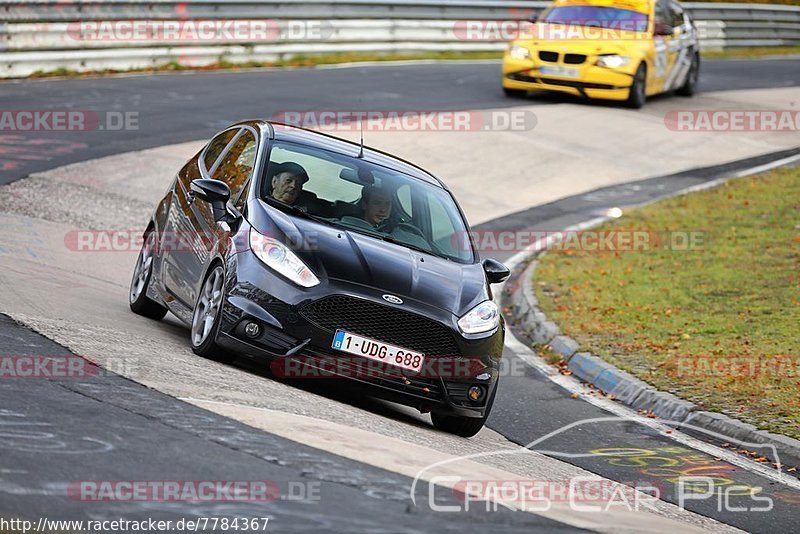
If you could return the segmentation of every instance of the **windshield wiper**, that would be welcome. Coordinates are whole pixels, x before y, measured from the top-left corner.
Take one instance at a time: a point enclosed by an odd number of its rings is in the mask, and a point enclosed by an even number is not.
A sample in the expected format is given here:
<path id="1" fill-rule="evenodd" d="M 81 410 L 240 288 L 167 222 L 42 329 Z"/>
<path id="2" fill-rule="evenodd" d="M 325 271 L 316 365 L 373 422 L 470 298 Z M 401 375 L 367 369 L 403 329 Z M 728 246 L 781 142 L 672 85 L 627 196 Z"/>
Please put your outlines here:
<path id="1" fill-rule="evenodd" d="M 422 247 L 399 240 L 387 234 L 379 234 L 379 238 L 387 242 L 395 244 L 409 248 L 416 251 L 428 254 L 433 254 L 433 249 L 426 249 Z"/>
<path id="2" fill-rule="evenodd" d="M 382 232 L 369 230 L 365 228 L 356 227 L 331 221 L 325 221 L 335 227 L 340 228 L 348 231 L 352 231 L 373 237 L 394 244 L 415 250 L 427 254 L 433 254 L 432 249 L 427 249 L 398 239 Z"/>
<path id="3" fill-rule="evenodd" d="M 321 217 L 311 214 L 297 206 L 286 203 L 271 197 L 268 197 L 263 200 L 270 205 L 282 211 L 286 212 L 319 222 L 329 224 L 329 221 Z"/>

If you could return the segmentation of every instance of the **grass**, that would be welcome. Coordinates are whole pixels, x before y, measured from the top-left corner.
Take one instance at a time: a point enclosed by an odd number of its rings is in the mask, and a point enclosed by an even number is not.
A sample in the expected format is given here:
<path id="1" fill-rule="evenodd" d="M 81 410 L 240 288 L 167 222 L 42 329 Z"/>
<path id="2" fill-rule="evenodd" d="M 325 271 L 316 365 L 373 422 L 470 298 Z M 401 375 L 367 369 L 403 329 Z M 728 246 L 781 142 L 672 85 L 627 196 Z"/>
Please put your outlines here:
<path id="1" fill-rule="evenodd" d="M 598 230 L 648 230 L 664 239 L 647 250 L 619 252 L 566 249 L 548 252 L 542 259 L 535 274 L 537 294 L 544 312 L 583 347 L 660 389 L 670 391 L 709 410 L 721 412 L 752 423 L 760 428 L 800 438 L 800 168 L 779 170 L 763 176 L 740 178 L 708 191 L 667 200 L 633 211 L 605 225 Z M 669 242 L 666 232 L 702 232 L 703 244 L 690 250 L 671 250 L 660 245 Z"/>
<path id="2" fill-rule="evenodd" d="M 299 54 L 271 62 L 263 62 L 253 61 L 238 63 L 234 63 L 223 57 L 213 64 L 202 66 L 185 66 L 174 61 L 164 65 L 139 69 L 122 70 L 110 69 L 80 72 L 63 68 L 50 71 L 38 71 L 30 75 L 29 78 L 42 78 L 58 76 L 78 77 L 104 75 L 135 72 L 140 73 L 183 71 L 237 70 L 242 69 L 286 67 L 311 67 L 321 65 L 370 61 L 431 60 L 502 59 L 503 51 L 487 51 L 465 52 L 451 51 L 449 52 L 400 53 L 392 54 L 372 53 Z"/>
<path id="3" fill-rule="evenodd" d="M 792 55 L 800 55 L 800 46 L 786 46 L 782 47 L 754 47 L 730 48 L 722 50 L 715 50 L 701 51 L 702 56 L 709 59 L 726 58 L 754 58 L 771 56 Z"/>

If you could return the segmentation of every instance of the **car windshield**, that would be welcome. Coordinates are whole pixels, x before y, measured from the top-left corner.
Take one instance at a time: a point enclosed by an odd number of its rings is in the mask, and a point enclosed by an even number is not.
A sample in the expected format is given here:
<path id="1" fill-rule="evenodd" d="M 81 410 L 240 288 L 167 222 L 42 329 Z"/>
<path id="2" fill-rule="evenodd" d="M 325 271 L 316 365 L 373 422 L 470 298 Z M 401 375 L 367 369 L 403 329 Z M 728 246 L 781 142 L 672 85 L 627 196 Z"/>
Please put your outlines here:
<path id="1" fill-rule="evenodd" d="M 640 12 L 620 8 L 597 6 L 564 6 L 562 7 L 555 7 L 544 13 L 540 19 L 543 23 L 596 27 L 625 31 L 646 32 L 648 27 L 648 16 Z"/>
<path id="2" fill-rule="evenodd" d="M 440 187 L 391 169 L 367 162 L 361 159 L 293 143 L 276 141 L 271 148 L 270 157 L 260 191 L 261 198 L 279 209 L 303 215 L 328 225 L 367 235 L 413 249 L 461 263 L 473 263 L 474 255 L 463 219 L 450 193 Z"/>

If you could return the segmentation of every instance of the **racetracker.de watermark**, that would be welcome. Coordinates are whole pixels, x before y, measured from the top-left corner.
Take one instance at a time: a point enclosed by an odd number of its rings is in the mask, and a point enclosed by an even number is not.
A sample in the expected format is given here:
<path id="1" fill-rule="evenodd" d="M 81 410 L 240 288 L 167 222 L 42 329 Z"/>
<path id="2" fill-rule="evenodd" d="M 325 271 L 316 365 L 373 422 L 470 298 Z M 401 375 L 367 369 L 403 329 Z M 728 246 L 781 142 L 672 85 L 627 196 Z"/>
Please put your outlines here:
<path id="1" fill-rule="evenodd" d="M 444 111 L 420 110 L 286 110 L 275 113 L 270 120 L 293 126 L 329 132 L 356 132 L 360 131 L 395 132 L 421 131 L 430 132 L 483 132 L 506 131 L 531 131 L 537 126 L 537 117 L 531 110 L 516 110 L 466 110 Z"/>
<path id="2" fill-rule="evenodd" d="M 650 230 L 568 231 L 525 230 L 521 231 L 477 231 L 455 232 L 450 236 L 450 246 L 455 251 L 469 251 L 473 245 L 480 253 L 556 250 L 598 252 L 642 252 L 654 250 L 685 251 L 705 250 L 707 235 L 705 231 L 670 231 L 658 232 Z M 72 252 L 139 252 L 144 245 L 145 237 L 141 230 L 110 230 L 72 229 L 64 235 L 64 246 Z M 225 237 L 223 229 L 215 233 L 201 233 L 190 231 L 163 231 L 158 234 L 159 239 L 151 244 L 151 250 L 157 253 L 173 252 L 184 253 L 194 253 L 198 247 L 210 248 L 216 240 Z M 287 234 L 281 237 L 284 245 L 293 250 L 318 250 L 319 234 L 307 232 L 303 234 Z M 237 234 L 232 238 L 238 252 L 249 250 L 252 244 L 259 245 L 271 236 L 256 234 L 247 235 Z"/>
<path id="3" fill-rule="evenodd" d="M 514 40 L 540 40 L 553 41 L 565 40 L 573 41 L 580 40 L 603 41 L 644 40 L 653 39 L 646 32 L 646 23 L 643 28 L 642 22 L 628 21 L 622 21 L 610 27 L 608 21 L 589 21 L 584 25 L 556 24 L 535 24 L 522 20 L 458 20 L 453 25 L 453 35 L 457 40 L 466 41 L 497 42 L 506 42 Z"/>
<path id="4" fill-rule="evenodd" d="M 800 111 L 794 110 L 717 110 L 676 110 L 668 112 L 665 116 L 664 121 L 666 126 L 669 130 L 682 132 L 800 132 Z"/>
<path id="5" fill-rule="evenodd" d="M 71 482 L 67 488 L 67 496 L 73 500 L 88 502 L 237 502 L 272 502 L 278 500 L 310 501 L 315 502 L 320 500 L 320 482 L 310 481 L 285 481 L 279 482 L 270 480 L 90 480 Z"/>
<path id="6" fill-rule="evenodd" d="M 671 376 L 704 378 L 711 377 L 734 378 L 760 378 L 791 379 L 800 378 L 800 357 L 787 355 L 762 356 L 757 355 L 715 356 L 709 355 L 705 356 L 679 356 L 666 359 L 665 366 Z"/>
<path id="7" fill-rule="evenodd" d="M 74 40 L 84 42 L 113 43 L 148 42 L 188 42 L 192 43 L 213 42 L 230 42 L 261 43 L 287 40 L 302 41 L 319 41 L 329 39 L 335 30 L 331 22 L 323 20 L 282 20 L 262 19 L 254 20 L 156 20 L 80 21 L 67 24 L 67 35 Z"/>
<path id="8" fill-rule="evenodd" d="M 0 380 L 7 379 L 86 379 L 118 374 L 129 376 L 134 375 L 139 367 L 136 361 L 131 358 L 105 358 L 102 367 L 90 358 L 73 355 L 65 356 L 28 355 L 2 355 L 0 359 Z"/>
<path id="9" fill-rule="evenodd" d="M 456 250 L 468 250 L 470 239 L 480 253 L 503 252 L 539 251 L 551 250 L 560 251 L 613 252 L 643 252 L 653 250 L 686 251 L 704 250 L 706 242 L 706 233 L 702 231 L 671 231 L 657 232 L 650 230 L 570 231 L 478 231 L 454 233 L 450 243 Z"/>
<path id="10" fill-rule="evenodd" d="M 139 229 L 127 230 L 123 229 L 107 230 L 73 229 L 64 234 L 64 245 L 69 251 L 87 253 L 118 252 L 139 252 L 145 244 L 145 234 Z M 218 239 L 226 238 L 227 234 L 224 230 L 218 229 L 212 232 L 178 231 L 165 230 L 158 233 L 158 239 L 149 243 L 150 250 L 155 253 L 195 253 L 198 248 L 211 248 Z M 288 232 L 281 236 L 282 243 L 292 251 L 318 249 L 318 235 L 312 232 L 301 234 L 297 232 Z M 273 237 L 258 233 L 245 234 L 239 233 L 231 237 L 238 253 L 251 249 L 251 245 L 260 246 Z"/>
<path id="11" fill-rule="evenodd" d="M 440 356 L 423 358 L 419 368 L 412 370 L 396 366 L 392 359 L 387 356 L 387 347 L 370 344 L 376 350 L 369 356 L 365 349 L 365 357 L 345 355 L 327 356 L 297 356 L 274 359 L 269 365 L 274 375 L 283 378 L 306 379 L 337 379 L 341 378 L 368 379 L 374 378 L 385 379 L 395 379 L 408 382 L 408 378 L 439 378 L 461 380 L 471 379 L 486 371 L 486 367 L 478 358 L 465 358 L 461 356 Z M 509 365 L 499 370 L 499 374 L 507 373 L 522 377 L 525 369 Z"/>
<path id="12" fill-rule="evenodd" d="M 26 132 L 33 131 L 59 132 L 112 131 L 135 131 L 139 129 L 139 112 L 110 111 L 102 112 L 87 110 L 72 110 L 32 109 L 30 110 L 0 110 L 0 131 Z"/>

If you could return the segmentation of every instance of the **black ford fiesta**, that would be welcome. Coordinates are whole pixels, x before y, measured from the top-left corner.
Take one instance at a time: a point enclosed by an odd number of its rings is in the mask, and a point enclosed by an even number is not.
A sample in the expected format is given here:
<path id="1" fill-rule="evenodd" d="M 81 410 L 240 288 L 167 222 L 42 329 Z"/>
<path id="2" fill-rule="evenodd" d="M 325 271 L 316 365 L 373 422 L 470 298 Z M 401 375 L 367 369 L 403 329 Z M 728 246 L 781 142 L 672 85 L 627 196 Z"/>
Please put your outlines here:
<path id="1" fill-rule="evenodd" d="M 414 165 L 384 153 L 320 133 L 264 121 L 248 121 L 234 125 L 217 135 L 183 167 L 150 218 L 130 288 L 130 307 L 136 313 L 159 320 L 169 311 L 191 327 L 191 346 L 198 355 L 228 361 L 237 356 L 265 357 L 276 375 L 293 378 L 324 377 L 347 378 L 365 387 L 367 393 L 430 412 L 435 427 L 464 437 L 479 432 L 489 414 L 496 392 L 505 331 L 503 319 L 492 299 L 490 284 L 501 282 L 510 274 L 503 265 L 489 258 L 481 262 L 473 246 L 466 221 L 451 193 L 438 179 Z"/>

